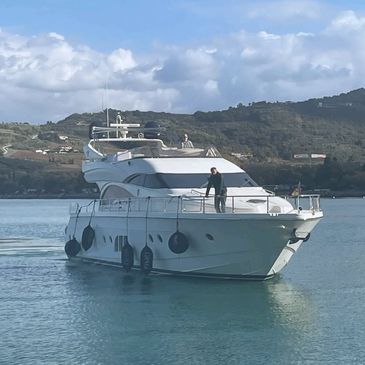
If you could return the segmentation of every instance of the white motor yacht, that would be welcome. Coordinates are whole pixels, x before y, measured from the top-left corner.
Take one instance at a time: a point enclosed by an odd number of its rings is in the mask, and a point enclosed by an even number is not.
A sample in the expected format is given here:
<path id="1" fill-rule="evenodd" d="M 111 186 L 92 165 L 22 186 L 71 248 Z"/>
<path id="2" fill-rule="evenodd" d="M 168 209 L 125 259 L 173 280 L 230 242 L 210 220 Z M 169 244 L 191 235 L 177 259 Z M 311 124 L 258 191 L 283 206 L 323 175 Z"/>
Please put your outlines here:
<path id="1" fill-rule="evenodd" d="M 82 168 L 86 181 L 97 184 L 100 190 L 100 198 L 82 206 L 75 204 L 70 207 L 70 219 L 67 227 L 65 251 L 70 259 L 123 267 L 126 271 L 141 270 L 145 273 L 152 273 L 239 279 L 267 279 L 280 272 L 288 263 L 292 256 L 304 242 L 308 240 L 312 231 L 323 216 L 318 195 L 299 195 L 294 198 L 282 198 L 256 184 L 245 171 L 222 157 L 214 147 L 204 149 L 167 147 L 160 138 L 157 128 L 142 128 L 138 125 L 116 123 L 107 128 L 93 127 L 90 142 L 84 147 L 85 157 Z M 213 195 L 205 197 L 207 182 L 211 167 L 216 167 L 223 177 L 227 190 L 225 213 L 216 212 Z M 135 137 L 128 136 L 134 133 Z"/>

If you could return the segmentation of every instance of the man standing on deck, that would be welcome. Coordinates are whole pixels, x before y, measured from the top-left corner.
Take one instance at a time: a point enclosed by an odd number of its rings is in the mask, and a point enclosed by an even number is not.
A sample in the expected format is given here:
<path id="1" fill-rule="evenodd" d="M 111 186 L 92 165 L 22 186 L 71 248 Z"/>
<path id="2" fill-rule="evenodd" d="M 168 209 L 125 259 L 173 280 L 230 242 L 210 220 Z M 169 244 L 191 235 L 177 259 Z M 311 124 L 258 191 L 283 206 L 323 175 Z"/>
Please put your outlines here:
<path id="1" fill-rule="evenodd" d="M 217 213 L 225 213 L 225 206 L 227 190 L 224 183 L 223 177 L 218 171 L 216 167 L 212 167 L 210 170 L 211 174 L 208 180 L 208 183 L 205 196 L 208 197 L 209 195 L 210 188 L 213 186 L 215 190 L 215 195 L 214 200 L 215 208 Z"/>

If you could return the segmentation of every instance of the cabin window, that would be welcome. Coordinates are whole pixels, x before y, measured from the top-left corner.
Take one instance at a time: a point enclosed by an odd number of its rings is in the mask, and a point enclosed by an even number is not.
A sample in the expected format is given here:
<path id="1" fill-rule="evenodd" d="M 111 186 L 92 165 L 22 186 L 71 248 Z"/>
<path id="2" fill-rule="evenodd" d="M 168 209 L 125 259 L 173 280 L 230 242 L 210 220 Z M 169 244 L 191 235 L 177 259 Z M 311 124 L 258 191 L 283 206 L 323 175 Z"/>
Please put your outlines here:
<path id="1" fill-rule="evenodd" d="M 120 199 L 130 197 L 131 195 L 129 192 L 122 188 L 118 186 L 114 185 L 109 185 L 105 190 L 102 195 L 102 199 L 107 200 Z"/>
<path id="2" fill-rule="evenodd" d="M 145 185 L 144 184 L 146 174 L 138 174 L 127 178 L 125 181 L 125 182 L 136 185 L 141 186 Z"/>
<path id="3" fill-rule="evenodd" d="M 164 188 L 166 187 L 161 179 L 158 174 L 147 174 L 145 178 L 144 185 L 144 187 L 151 188 Z"/>
<path id="4" fill-rule="evenodd" d="M 159 178 L 159 174 L 136 174 L 138 175 L 134 175 L 130 176 L 124 180 L 124 183 L 135 184 L 133 185 L 143 186 L 149 188 L 166 188 L 163 181 Z"/>
<path id="5" fill-rule="evenodd" d="M 205 188 L 208 182 L 209 174 L 203 173 L 201 174 L 157 174 L 157 175 L 163 183 L 164 187 L 173 188 Z M 222 173 L 226 187 L 247 187 L 258 186 L 245 172 L 240 172 L 238 173 Z"/>
<path id="6" fill-rule="evenodd" d="M 123 182 L 155 189 L 162 188 L 205 188 L 207 185 L 208 179 L 210 175 L 205 173 L 197 173 L 193 174 L 185 173 L 179 174 L 158 173 L 154 174 L 143 174 L 133 175 L 124 180 Z M 222 173 L 226 187 L 248 187 L 257 186 L 257 184 L 251 179 L 247 173 L 243 172 L 236 173 Z"/>

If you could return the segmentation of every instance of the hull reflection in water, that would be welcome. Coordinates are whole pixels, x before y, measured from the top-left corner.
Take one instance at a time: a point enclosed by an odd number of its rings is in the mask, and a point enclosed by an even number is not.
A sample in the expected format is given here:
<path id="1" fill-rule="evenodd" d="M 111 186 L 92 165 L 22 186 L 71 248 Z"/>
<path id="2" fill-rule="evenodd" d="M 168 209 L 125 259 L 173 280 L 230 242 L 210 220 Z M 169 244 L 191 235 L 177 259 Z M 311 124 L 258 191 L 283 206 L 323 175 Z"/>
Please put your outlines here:
<path id="1" fill-rule="evenodd" d="M 151 278 L 138 273 L 128 274 L 92 265 L 78 263 L 67 265 L 69 294 L 72 299 L 70 306 L 74 309 L 70 321 L 79 338 L 88 338 L 91 358 L 102 363 L 132 363 L 141 364 L 154 362 L 159 363 L 228 363 L 253 363 L 275 359 L 275 363 L 288 363 L 289 358 L 294 362 L 298 360 L 302 345 L 308 340 L 313 322 L 311 304 L 300 291 L 276 278 L 270 281 L 260 282 L 215 281 L 195 278 Z M 112 337 L 115 341 L 104 341 Z M 120 350 L 115 351 L 116 344 Z M 137 348 L 141 351 L 130 351 Z"/>

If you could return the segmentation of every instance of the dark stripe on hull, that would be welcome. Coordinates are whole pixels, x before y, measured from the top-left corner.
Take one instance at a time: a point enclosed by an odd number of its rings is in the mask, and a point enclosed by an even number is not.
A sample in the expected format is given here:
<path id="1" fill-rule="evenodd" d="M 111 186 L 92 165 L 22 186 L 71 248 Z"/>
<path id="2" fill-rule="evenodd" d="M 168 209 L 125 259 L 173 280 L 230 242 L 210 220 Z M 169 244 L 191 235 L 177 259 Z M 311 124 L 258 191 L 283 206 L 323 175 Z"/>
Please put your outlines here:
<path id="1" fill-rule="evenodd" d="M 192 272 L 182 272 L 170 270 L 157 269 L 153 268 L 150 274 L 158 274 L 178 276 L 189 277 L 194 277 L 216 279 L 244 280 L 254 280 L 261 281 L 273 278 L 276 274 L 268 275 L 246 275 L 224 274 L 216 274 L 212 273 L 210 274 L 206 273 Z M 98 264 L 114 267 L 123 268 L 121 263 L 97 259 L 80 257 L 73 257 L 69 259 L 82 262 Z M 134 265 L 131 270 L 141 271 L 139 266 Z"/>

